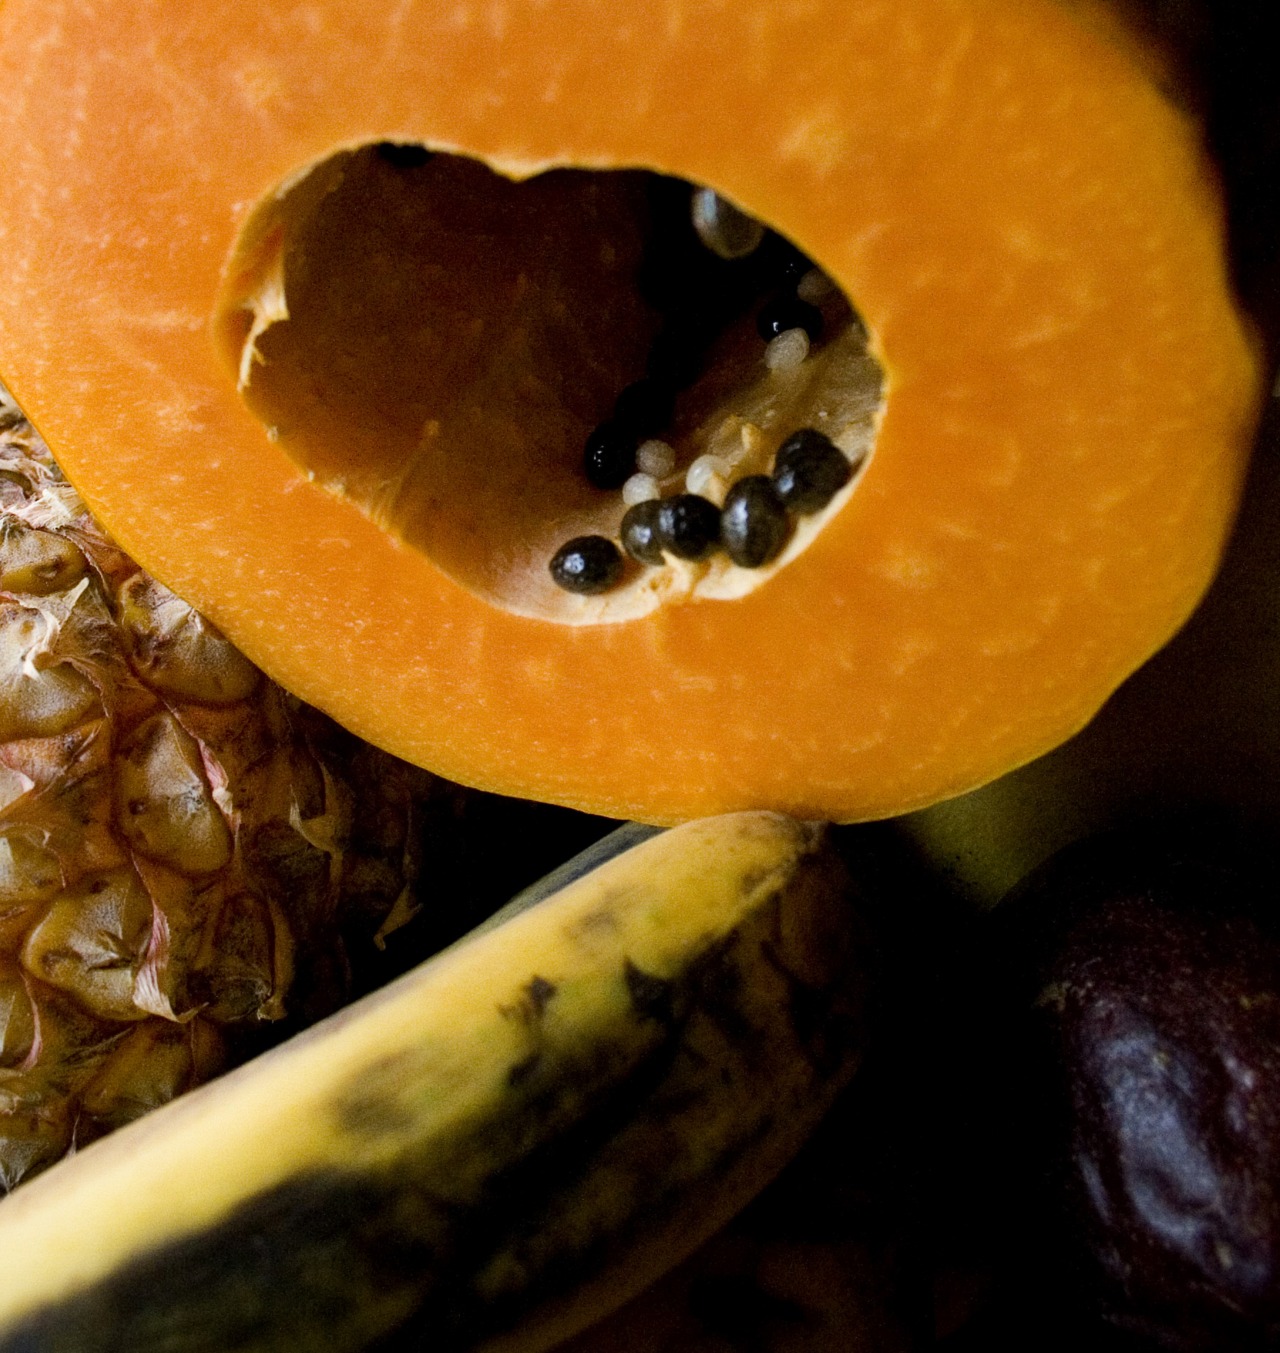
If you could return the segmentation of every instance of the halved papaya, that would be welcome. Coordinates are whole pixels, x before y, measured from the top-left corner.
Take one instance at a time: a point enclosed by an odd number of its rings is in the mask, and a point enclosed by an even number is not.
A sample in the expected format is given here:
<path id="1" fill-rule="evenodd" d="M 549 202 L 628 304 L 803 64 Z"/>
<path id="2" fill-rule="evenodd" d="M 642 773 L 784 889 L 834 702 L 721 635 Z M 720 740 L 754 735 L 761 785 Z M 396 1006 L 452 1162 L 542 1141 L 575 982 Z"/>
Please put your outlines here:
<path id="1" fill-rule="evenodd" d="M 357 0 L 245 7 L 230 0 L 7 0 L 1 9 L 0 370 L 104 525 L 150 570 L 204 611 L 271 675 L 366 738 L 456 780 L 655 823 L 750 806 L 842 821 L 891 814 L 973 787 L 1061 742 L 1180 625 L 1212 577 L 1235 506 L 1261 393 L 1263 360 L 1230 290 L 1220 192 L 1197 120 L 1172 102 L 1151 51 L 1087 7 L 1046 0 L 772 0 L 371 6 Z M 582 451 L 690 331 L 698 359 L 627 427 L 674 449 L 597 475 Z M 649 463 L 672 501 L 700 459 L 702 508 L 619 551 L 625 503 L 615 479 Z M 773 503 L 795 443 L 843 458 L 824 496 Z M 736 477 L 767 503 L 739 515 L 767 558 L 735 554 L 718 497 Z"/>

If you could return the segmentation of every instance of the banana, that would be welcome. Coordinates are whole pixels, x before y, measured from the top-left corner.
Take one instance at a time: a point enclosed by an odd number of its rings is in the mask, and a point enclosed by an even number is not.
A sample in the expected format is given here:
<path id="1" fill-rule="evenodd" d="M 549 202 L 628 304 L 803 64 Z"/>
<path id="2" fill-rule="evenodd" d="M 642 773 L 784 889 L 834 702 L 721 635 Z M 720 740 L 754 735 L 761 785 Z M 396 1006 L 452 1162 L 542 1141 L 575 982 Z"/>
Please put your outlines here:
<path id="1" fill-rule="evenodd" d="M 819 827 L 760 812 L 694 822 L 643 841 L 545 898 L 538 892 L 404 978 L 228 1076 L 89 1148 L 0 1203 L 0 1353 L 246 1353 L 363 1350 L 400 1332 L 410 1346 L 537 1353 L 614 1308 L 692 1251 L 782 1167 L 860 1060 L 866 961 L 845 873 Z"/>

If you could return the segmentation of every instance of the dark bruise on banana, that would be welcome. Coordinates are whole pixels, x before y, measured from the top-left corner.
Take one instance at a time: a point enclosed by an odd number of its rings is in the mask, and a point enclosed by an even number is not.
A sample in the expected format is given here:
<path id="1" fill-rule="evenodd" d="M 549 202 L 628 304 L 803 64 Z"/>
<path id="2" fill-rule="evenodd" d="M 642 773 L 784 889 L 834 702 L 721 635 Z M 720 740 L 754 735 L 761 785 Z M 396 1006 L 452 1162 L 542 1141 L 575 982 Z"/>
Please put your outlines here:
<path id="1" fill-rule="evenodd" d="M 616 1305 L 689 1252 L 783 1164 L 859 1060 L 865 964 L 845 875 L 817 828 L 768 814 L 740 814 L 681 827 L 631 850 L 222 1083 L 219 1097 L 192 1096 L 24 1190 L 0 1209 L 0 1250 L 25 1256 L 0 1300 L 0 1351 L 365 1349 L 416 1331 L 433 1349 L 544 1348 Z M 186 1180 L 186 1197 L 162 1196 L 177 1176 Z"/>

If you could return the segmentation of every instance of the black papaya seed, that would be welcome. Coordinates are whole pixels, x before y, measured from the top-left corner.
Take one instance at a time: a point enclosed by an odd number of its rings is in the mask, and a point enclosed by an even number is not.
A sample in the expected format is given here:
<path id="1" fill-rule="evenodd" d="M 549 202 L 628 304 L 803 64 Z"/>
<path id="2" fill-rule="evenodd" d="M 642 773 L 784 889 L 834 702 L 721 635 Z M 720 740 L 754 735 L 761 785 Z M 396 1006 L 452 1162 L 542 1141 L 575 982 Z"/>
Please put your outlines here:
<path id="1" fill-rule="evenodd" d="M 666 428 L 673 416 L 675 396 L 671 383 L 650 377 L 642 377 L 622 390 L 615 401 L 614 420 L 640 437 L 650 436 Z"/>
<path id="2" fill-rule="evenodd" d="M 384 141 L 376 144 L 374 148 L 379 158 L 396 169 L 414 169 L 424 167 L 433 157 L 432 152 L 421 144 Z"/>
<path id="3" fill-rule="evenodd" d="M 701 560 L 711 553 L 719 542 L 720 532 L 720 510 L 709 500 L 698 495 L 686 493 L 659 500 L 657 527 L 660 544 L 667 551 L 680 558 L 692 561 Z"/>
<path id="4" fill-rule="evenodd" d="M 844 453 L 820 430 L 805 427 L 790 436 L 782 444 L 777 452 L 772 477 L 776 491 L 787 508 L 801 515 L 811 514 L 824 508 L 851 477 L 853 468 Z"/>
<path id="5" fill-rule="evenodd" d="M 661 499 L 649 499 L 634 505 L 623 515 L 620 532 L 623 549 L 633 558 L 642 563 L 657 566 L 665 562 L 659 531 L 658 519 Z"/>
<path id="6" fill-rule="evenodd" d="M 757 568 L 771 561 L 781 552 L 791 532 L 791 522 L 769 476 L 752 474 L 735 482 L 727 494 L 721 516 L 721 540 L 732 561 L 742 567 Z"/>
<path id="7" fill-rule="evenodd" d="M 587 436 L 583 454 L 583 467 L 587 480 L 597 488 L 608 490 L 617 489 L 635 472 L 635 455 L 639 440 L 636 429 L 611 419 L 599 425 Z"/>
<path id="8" fill-rule="evenodd" d="M 607 538 L 595 534 L 572 538 L 556 552 L 549 564 L 552 579 L 562 589 L 581 595 L 597 595 L 613 589 L 621 579 L 625 564 L 616 545 Z"/>

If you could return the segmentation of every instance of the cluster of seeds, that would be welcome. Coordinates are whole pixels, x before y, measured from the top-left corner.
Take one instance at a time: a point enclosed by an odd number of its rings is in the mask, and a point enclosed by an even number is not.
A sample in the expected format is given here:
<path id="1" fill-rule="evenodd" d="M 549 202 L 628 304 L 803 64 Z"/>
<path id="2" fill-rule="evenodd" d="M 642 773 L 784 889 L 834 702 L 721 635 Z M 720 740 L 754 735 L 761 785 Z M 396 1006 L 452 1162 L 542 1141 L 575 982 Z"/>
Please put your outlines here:
<path id="1" fill-rule="evenodd" d="M 654 184 L 654 230 L 640 280 L 641 290 L 666 319 L 651 347 L 644 374 L 617 395 L 611 417 L 592 430 L 584 446 L 583 467 L 588 482 L 601 489 L 618 490 L 637 472 L 639 448 L 671 422 L 678 393 L 693 384 L 702 373 L 711 344 L 760 289 L 763 269 L 777 266 L 775 242 L 780 239 L 706 189 L 680 201 L 680 189 L 661 179 Z M 760 249 L 768 236 L 769 249 Z"/>
<path id="2" fill-rule="evenodd" d="M 822 335 L 824 322 L 819 303 L 833 293 L 833 283 L 798 250 L 707 188 L 694 191 L 683 216 L 684 235 L 660 237 L 641 283 L 667 318 L 653 345 L 645 375 L 620 392 L 610 418 L 593 429 L 586 442 L 583 461 L 586 478 L 599 489 L 620 490 L 627 509 L 620 527 L 621 547 L 603 535 L 576 536 L 560 548 L 549 563 L 555 584 L 578 595 L 600 595 L 617 587 L 626 569 L 625 554 L 642 565 L 661 566 L 671 557 L 698 562 L 721 548 L 739 567 L 758 568 L 777 558 L 791 536 L 794 516 L 819 512 L 849 479 L 855 467 L 824 433 L 809 427 L 792 434 L 779 448 L 772 473 L 746 476 L 729 485 L 720 508 L 706 493 L 723 488 L 733 467 L 715 455 L 700 455 L 686 471 L 685 492 L 662 498 L 659 481 L 674 472 L 674 448 L 656 437 L 672 420 L 677 394 L 699 378 L 711 343 L 742 312 L 765 297 L 756 314 L 756 330 L 766 344 L 764 359 L 770 370 L 781 373 L 799 366 Z"/>
<path id="3" fill-rule="evenodd" d="M 621 522 L 622 547 L 631 558 L 645 565 L 663 565 L 667 555 L 698 562 L 722 547 L 735 564 L 748 568 L 760 567 L 776 558 L 791 536 L 794 516 L 810 515 L 823 509 L 851 477 L 855 467 L 823 432 L 806 427 L 788 437 L 778 451 L 772 473 L 746 476 L 731 485 L 722 509 L 706 498 L 690 492 L 639 502 L 628 509 Z M 620 582 L 626 565 L 622 553 L 613 541 L 601 535 L 586 535 L 569 540 L 553 557 L 550 567 L 553 580 L 560 586 L 581 595 L 597 595 L 610 591 Z"/>

